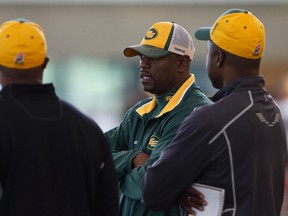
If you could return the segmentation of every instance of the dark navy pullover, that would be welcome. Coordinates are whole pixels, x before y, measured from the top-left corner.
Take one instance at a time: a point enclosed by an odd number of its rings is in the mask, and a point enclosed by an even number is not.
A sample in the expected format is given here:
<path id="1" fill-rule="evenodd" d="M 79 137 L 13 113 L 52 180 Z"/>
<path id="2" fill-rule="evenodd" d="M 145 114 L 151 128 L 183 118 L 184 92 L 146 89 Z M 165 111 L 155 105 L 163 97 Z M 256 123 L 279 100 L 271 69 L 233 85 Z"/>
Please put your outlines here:
<path id="1" fill-rule="evenodd" d="M 212 98 L 215 104 L 201 108 L 191 113 L 183 122 L 173 142 L 162 152 L 160 157 L 148 170 L 143 182 L 143 194 L 146 207 L 154 209 L 165 209 L 176 204 L 178 196 L 192 183 L 201 183 L 225 189 L 225 199 L 223 216 L 279 216 L 283 200 L 284 186 L 284 171 L 287 151 L 285 130 L 280 111 L 271 96 L 264 88 L 264 81 L 262 77 L 244 78 L 224 87 Z"/>

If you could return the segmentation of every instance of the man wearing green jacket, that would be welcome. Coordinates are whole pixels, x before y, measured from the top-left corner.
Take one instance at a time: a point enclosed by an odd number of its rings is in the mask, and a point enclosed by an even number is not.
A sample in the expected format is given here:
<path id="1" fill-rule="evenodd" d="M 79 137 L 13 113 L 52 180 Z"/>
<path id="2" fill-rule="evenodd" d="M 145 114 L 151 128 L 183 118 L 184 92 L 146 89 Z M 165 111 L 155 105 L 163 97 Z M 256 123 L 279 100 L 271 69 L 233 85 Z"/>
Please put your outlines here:
<path id="1" fill-rule="evenodd" d="M 181 26 L 175 23 L 169 22 L 157 22 L 147 32 L 140 44 L 128 47 L 124 51 L 124 55 L 128 57 L 140 56 L 139 68 L 141 81 L 144 91 L 151 93 L 153 97 L 142 100 L 128 110 L 119 126 L 106 132 L 106 136 L 111 146 L 112 151 L 117 173 L 117 178 L 122 195 L 120 201 L 120 211 L 122 216 L 162 216 L 170 215 L 177 216 L 180 214 L 178 205 L 168 210 L 156 212 L 145 208 L 142 197 L 142 180 L 147 167 L 151 164 L 158 158 L 160 153 L 172 140 L 176 134 L 177 130 L 184 119 L 194 108 L 211 104 L 210 100 L 206 97 L 196 85 L 194 75 L 189 72 L 190 65 L 193 58 L 195 48 L 191 37 L 187 31 Z M 167 188 L 168 191 L 174 188 Z"/>

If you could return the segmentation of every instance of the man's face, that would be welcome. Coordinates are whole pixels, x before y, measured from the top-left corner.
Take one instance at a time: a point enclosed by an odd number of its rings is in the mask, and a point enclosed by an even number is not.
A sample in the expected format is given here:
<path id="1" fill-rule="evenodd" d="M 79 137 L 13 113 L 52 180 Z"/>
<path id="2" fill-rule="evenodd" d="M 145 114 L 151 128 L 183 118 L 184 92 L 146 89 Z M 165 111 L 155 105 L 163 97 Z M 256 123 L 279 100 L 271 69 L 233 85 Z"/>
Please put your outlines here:
<path id="1" fill-rule="evenodd" d="M 213 42 L 209 41 L 207 43 L 207 49 L 206 64 L 206 68 L 208 75 L 209 78 L 213 86 L 214 87 L 218 89 L 222 88 L 224 83 L 224 79 L 222 73 L 222 67 L 219 67 L 219 61 L 221 53 L 221 52 L 218 48 Z"/>
<path id="2" fill-rule="evenodd" d="M 180 56 L 176 54 L 170 53 L 169 55 L 164 57 L 158 58 L 149 58 L 145 56 L 140 56 L 140 76 L 144 91 L 146 91 L 152 94 L 158 95 L 162 95 L 175 88 L 178 87 L 177 71 L 178 67 L 178 60 Z"/>

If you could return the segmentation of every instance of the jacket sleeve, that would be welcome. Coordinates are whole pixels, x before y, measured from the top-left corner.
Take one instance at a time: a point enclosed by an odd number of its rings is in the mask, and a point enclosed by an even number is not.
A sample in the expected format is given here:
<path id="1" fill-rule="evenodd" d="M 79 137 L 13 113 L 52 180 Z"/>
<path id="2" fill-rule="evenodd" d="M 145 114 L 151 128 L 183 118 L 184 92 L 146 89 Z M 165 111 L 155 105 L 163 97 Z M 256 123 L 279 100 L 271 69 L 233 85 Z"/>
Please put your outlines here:
<path id="1" fill-rule="evenodd" d="M 128 132 L 126 131 L 129 131 L 128 127 L 129 113 L 131 112 L 127 112 L 127 114 L 125 115 L 123 120 L 119 126 L 110 130 L 105 133 L 106 138 L 111 147 L 112 155 L 116 170 L 116 175 L 117 181 L 120 181 L 126 174 L 131 172 L 132 168 L 132 159 L 142 151 L 135 149 L 129 149 L 128 142 Z"/>
<path id="2" fill-rule="evenodd" d="M 172 121 L 168 124 L 170 125 L 165 126 L 161 136 L 150 157 L 145 164 L 146 165 L 136 168 L 132 169 L 132 171 L 126 175 L 124 179 L 120 182 L 120 189 L 123 194 L 131 199 L 142 200 L 142 183 L 143 177 L 146 172 L 146 167 L 150 165 L 155 161 L 157 160 L 159 156 L 161 151 L 168 145 L 169 145 L 172 140 L 175 136 L 177 130 L 181 122 L 180 118 L 179 120 Z"/>
<path id="3" fill-rule="evenodd" d="M 161 210 L 169 208 L 177 203 L 177 199 L 182 192 L 195 181 L 209 161 L 209 156 L 211 153 L 211 145 L 208 145 L 208 137 L 207 126 L 201 130 L 198 123 L 200 119 L 189 118 L 184 121 L 172 143 L 162 152 L 158 160 L 149 167 L 147 168 L 147 172 L 143 179 L 143 196 L 145 207 L 155 210 Z M 192 123 L 197 121 L 197 126 Z"/>
<path id="4" fill-rule="evenodd" d="M 115 166 L 116 170 L 116 177 L 117 181 L 119 181 L 125 177 L 125 175 L 126 175 L 131 172 L 132 168 L 132 161 L 135 156 L 141 152 L 140 150 L 135 149 L 133 150 L 121 151 L 112 153 Z"/>

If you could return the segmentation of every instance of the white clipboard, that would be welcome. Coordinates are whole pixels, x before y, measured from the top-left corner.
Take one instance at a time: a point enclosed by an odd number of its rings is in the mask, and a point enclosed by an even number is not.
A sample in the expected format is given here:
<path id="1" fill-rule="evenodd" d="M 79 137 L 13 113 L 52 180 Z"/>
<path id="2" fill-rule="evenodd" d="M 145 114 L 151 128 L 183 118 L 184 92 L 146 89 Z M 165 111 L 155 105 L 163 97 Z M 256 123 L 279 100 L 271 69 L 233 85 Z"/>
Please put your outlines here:
<path id="1" fill-rule="evenodd" d="M 221 216 L 223 210 L 225 195 L 225 191 L 224 189 L 202 184 L 195 183 L 191 185 L 204 195 L 206 202 L 207 200 L 207 204 L 204 208 L 204 211 L 201 211 L 195 208 L 192 208 L 196 213 L 197 216 Z"/>

